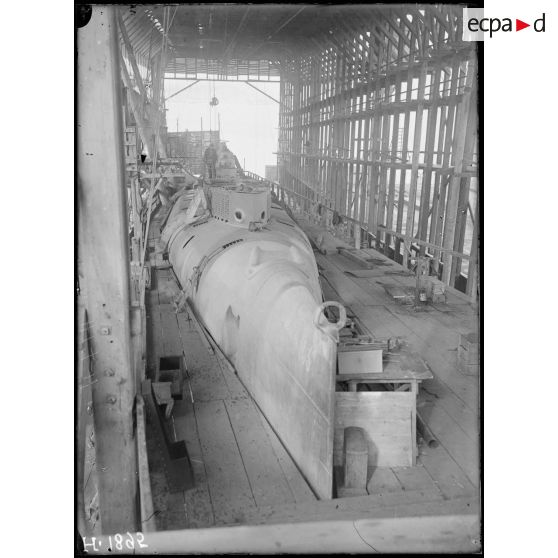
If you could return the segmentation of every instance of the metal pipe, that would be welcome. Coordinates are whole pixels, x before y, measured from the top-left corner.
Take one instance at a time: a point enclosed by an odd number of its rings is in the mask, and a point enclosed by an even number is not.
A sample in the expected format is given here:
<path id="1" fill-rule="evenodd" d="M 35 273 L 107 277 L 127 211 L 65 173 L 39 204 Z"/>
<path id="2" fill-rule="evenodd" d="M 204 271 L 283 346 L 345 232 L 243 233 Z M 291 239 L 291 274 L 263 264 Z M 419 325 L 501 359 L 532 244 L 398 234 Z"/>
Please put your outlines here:
<path id="1" fill-rule="evenodd" d="M 439 446 L 439 443 L 426 423 L 418 411 L 416 412 L 417 430 L 421 435 L 428 447 L 435 448 Z"/>

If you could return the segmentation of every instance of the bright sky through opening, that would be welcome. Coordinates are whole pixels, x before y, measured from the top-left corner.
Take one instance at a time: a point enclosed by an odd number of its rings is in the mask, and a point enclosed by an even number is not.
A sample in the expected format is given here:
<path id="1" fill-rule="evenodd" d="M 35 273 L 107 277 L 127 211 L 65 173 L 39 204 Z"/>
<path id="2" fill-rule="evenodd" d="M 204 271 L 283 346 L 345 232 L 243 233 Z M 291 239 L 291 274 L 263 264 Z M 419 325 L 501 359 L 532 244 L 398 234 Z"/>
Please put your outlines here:
<path id="1" fill-rule="evenodd" d="M 201 81 L 166 102 L 168 132 L 179 131 L 199 131 L 203 119 L 203 130 L 217 130 L 220 118 L 221 137 L 237 156 L 241 165 L 245 165 L 245 169 L 265 176 L 265 165 L 276 165 L 276 155 L 278 140 L 278 127 L 279 105 L 243 82 L 219 82 Z M 166 79 L 165 84 L 165 98 L 170 96 L 193 82 L 193 80 L 176 80 Z M 279 100 L 279 83 L 257 82 L 255 86 L 274 98 Z M 220 103 L 214 107 L 209 104 L 214 95 Z"/>

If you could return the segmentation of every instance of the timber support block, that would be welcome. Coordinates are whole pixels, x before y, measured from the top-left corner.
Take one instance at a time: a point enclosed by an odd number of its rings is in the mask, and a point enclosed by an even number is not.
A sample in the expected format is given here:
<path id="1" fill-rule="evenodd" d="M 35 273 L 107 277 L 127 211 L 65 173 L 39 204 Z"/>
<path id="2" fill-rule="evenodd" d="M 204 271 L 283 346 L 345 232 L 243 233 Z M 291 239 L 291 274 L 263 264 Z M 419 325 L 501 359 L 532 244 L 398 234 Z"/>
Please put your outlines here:
<path id="1" fill-rule="evenodd" d="M 339 488 L 338 493 L 339 497 L 364 495 L 367 494 L 366 486 L 367 484 L 368 460 L 368 447 L 363 428 L 351 426 L 344 429 L 344 486 Z"/>

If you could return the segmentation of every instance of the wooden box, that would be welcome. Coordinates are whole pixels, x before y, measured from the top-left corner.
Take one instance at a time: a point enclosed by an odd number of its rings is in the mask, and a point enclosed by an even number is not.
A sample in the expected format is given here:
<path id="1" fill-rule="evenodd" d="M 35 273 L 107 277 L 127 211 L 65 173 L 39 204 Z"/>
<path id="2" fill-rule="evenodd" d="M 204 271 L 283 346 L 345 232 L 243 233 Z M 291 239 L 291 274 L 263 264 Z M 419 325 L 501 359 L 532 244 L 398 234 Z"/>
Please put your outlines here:
<path id="1" fill-rule="evenodd" d="M 382 373 L 383 369 L 383 362 L 382 360 L 383 352 L 381 348 L 370 349 L 365 346 L 361 347 L 357 346 L 344 347 L 340 347 L 338 353 L 338 367 L 339 375 L 359 373 Z"/>
<path id="2" fill-rule="evenodd" d="M 336 392 L 334 434 L 334 466 L 344 466 L 343 455 L 344 433 L 346 427 L 355 426 L 363 429 L 368 447 L 368 466 L 380 467 L 413 466 L 413 425 L 415 410 L 415 393 L 411 392 Z"/>
<path id="3" fill-rule="evenodd" d="M 179 355 L 175 356 L 169 356 L 161 357 L 157 377 L 158 382 L 171 382 L 171 391 L 173 398 L 182 399 L 183 384 L 185 373 L 185 365 L 183 355 Z"/>

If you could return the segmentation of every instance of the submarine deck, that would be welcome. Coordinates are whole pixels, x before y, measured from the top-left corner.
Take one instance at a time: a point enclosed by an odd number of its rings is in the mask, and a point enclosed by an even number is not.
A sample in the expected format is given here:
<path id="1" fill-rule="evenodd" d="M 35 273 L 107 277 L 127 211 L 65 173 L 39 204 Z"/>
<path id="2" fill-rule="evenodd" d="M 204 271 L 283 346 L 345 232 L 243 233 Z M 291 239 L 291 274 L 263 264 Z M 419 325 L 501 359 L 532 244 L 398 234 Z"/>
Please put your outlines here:
<path id="1" fill-rule="evenodd" d="M 176 494 L 169 492 L 162 465 L 148 431 L 148 451 L 157 530 L 210 527 L 224 525 L 274 523 L 334 519 L 342 517 L 386 517 L 470 514 L 478 505 L 479 486 L 478 473 L 478 377 L 464 376 L 457 371 L 457 346 L 459 334 L 475 329 L 476 310 L 453 294 L 448 296 L 447 304 L 433 304 L 420 314 L 394 302 L 382 286 L 383 282 L 412 286 L 414 278 L 390 273 L 392 262 L 374 250 L 367 250 L 375 260 L 386 260 L 390 266 L 379 265 L 364 276 L 351 275 L 360 265 L 341 254 L 316 255 L 326 298 L 341 300 L 375 337 L 396 336 L 404 339 L 430 366 L 435 378 L 424 382 L 419 392 L 418 410 L 440 443 L 436 449 L 419 444 L 417 466 L 411 467 L 375 468 L 367 496 L 318 501 L 295 465 L 238 379 L 215 354 L 210 354 L 195 326 L 184 312 L 174 313 L 172 302 L 179 289 L 170 269 L 154 269 L 151 289 L 147 295 L 147 371 L 156 369 L 160 357 L 184 354 L 188 370 L 182 401 L 175 401 L 173 416 L 175 439 L 184 439 L 190 456 L 196 487 Z M 153 255 L 163 216 L 159 210 L 153 217 L 148 249 Z M 457 524 L 448 537 L 463 537 L 464 533 Z"/>

